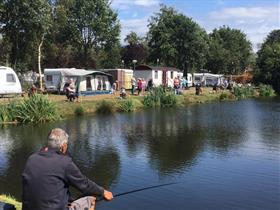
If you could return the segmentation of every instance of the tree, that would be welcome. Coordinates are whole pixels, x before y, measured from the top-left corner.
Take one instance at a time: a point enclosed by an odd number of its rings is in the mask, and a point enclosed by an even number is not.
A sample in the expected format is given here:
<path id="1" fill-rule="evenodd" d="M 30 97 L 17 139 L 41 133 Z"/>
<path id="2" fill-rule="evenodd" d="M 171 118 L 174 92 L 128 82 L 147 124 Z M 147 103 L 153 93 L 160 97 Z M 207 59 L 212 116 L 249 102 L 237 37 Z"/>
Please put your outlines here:
<path id="1" fill-rule="evenodd" d="M 73 44 L 77 48 L 80 53 L 80 62 L 81 66 L 86 67 L 96 67 L 93 64 L 94 60 L 92 60 L 94 54 L 99 54 L 102 49 L 109 46 L 113 46 L 119 42 L 120 26 L 119 22 L 117 18 L 117 14 L 110 8 L 110 2 L 107 0 L 97 0 L 93 1 L 77 0 L 73 0 L 71 5 L 69 3 L 68 16 L 68 25 L 67 30 L 69 31 L 70 39 Z"/>
<path id="2" fill-rule="evenodd" d="M 252 56 L 251 48 L 251 44 L 246 38 L 245 34 L 239 30 L 223 26 L 218 29 L 214 29 L 212 33 L 209 36 L 209 53 L 207 57 L 207 63 L 206 68 L 214 73 L 231 74 L 238 74 L 242 72 L 249 64 L 251 60 Z"/>
<path id="3" fill-rule="evenodd" d="M 122 49 L 122 60 L 124 60 L 125 65 L 130 66 L 134 65 L 133 64 L 132 61 L 135 60 L 140 64 L 146 63 L 147 58 L 148 54 L 148 48 L 147 43 L 146 43 L 144 38 L 140 37 L 134 32 L 130 32 L 126 37 L 124 41 L 128 43 L 128 45 L 124 46 Z"/>
<path id="4" fill-rule="evenodd" d="M 196 23 L 191 19 L 182 14 L 180 14 L 175 10 L 173 8 L 162 5 L 161 6 L 160 12 L 151 18 L 148 27 L 149 27 L 148 38 L 148 44 L 150 48 L 150 55 L 149 60 L 154 63 L 158 58 L 161 60 L 161 64 L 169 66 L 173 66 L 178 68 L 183 69 L 185 74 L 189 71 L 194 71 L 198 70 L 203 67 L 206 61 L 206 57 L 208 49 L 207 42 L 207 33 Z"/>
<path id="5" fill-rule="evenodd" d="M 275 90 L 276 90 L 279 95 L 280 93 L 280 30 L 274 30 L 270 32 L 265 41 L 262 45 L 260 50 L 257 52 L 258 58 L 257 56 L 257 61 L 258 71 L 255 72 L 254 78 L 257 82 L 261 82 L 263 83 L 272 85 Z"/>
<path id="6" fill-rule="evenodd" d="M 11 0 L 2 2 L 1 11 L 0 16 L 1 32 L 3 35 L 5 41 L 10 44 L 11 47 L 9 55 L 10 62 L 13 68 L 23 71 L 36 68 L 36 63 L 35 58 L 37 53 L 38 59 L 38 68 L 40 71 L 41 49 L 45 35 L 50 25 L 50 6 L 48 0 Z"/>

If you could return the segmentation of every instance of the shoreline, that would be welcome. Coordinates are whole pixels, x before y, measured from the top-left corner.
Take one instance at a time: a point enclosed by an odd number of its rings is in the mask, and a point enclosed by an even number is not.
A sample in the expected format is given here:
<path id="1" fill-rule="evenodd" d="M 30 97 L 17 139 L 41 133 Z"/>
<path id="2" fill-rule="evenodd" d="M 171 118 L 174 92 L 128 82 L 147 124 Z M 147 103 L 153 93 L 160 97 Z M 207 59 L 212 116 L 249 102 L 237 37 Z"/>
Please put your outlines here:
<path id="1" fill-rule="evenodd" d="M 80 96 L 78 101 L 72 102 L 68 102 L 65 95 L 60 95 L 48 94 L 48 100 L 55 105 L 57 112 L 59 116 L 59 119 L 54 121 L 64 120 L 73 117 L 78 116 L 89 115 L 93 116 L 99 113 L 106 113 L 111 114 L 117 112 L 134 112 L 139 110 L 143 110 L 149 108 L 144 105 L 144 96 L 133 95 L 133 96 L 130 95 L 130 91 L 127 91 L 128 96 L 124 99 L 120 99 L 119 92 L 115 94 L 96 95 L 88 96 Z M 213 92 L 211 87 L 204 87 L 201 95 L 195 95 L 195 88 L 191 87 L 190 89 L 184 91 L 182 95 L 175 95 L 177 101 L 175 107 L 182 107 L 187 106 L 191 104 L 197 104 L 218 102 L 225 101 L 235 101 L 240 100 L 233 93 L 228 90 L 221 90 L 217 92 Z M 21 100 L 29 98 L 26 96 L 22 98 L 16 98 L 12 100 L 4 101 L 6 100 L 0 100 L 0 105 L 4 105 L 8 104 L 12 101 L 20 102 Z M 0 125 L 17 125 L 22 124 L 21 122 L 13 121 L 14 122 L 2 121 Z M 97 109 L 103 104 L 101 103 L 106 103 L 110 110 L 103 112 L 99 112 L 101 111 Z M 256 93 L 253 98 L 259 98 L 260 96 Z M 123 109 L 122 104 L 126 105 Z M 251 98 L 247 96 L 243 98 Z M 131 104 L 124 104 L 126 102 Z M 126 106 L 130 105 L 130 107 Z"/>

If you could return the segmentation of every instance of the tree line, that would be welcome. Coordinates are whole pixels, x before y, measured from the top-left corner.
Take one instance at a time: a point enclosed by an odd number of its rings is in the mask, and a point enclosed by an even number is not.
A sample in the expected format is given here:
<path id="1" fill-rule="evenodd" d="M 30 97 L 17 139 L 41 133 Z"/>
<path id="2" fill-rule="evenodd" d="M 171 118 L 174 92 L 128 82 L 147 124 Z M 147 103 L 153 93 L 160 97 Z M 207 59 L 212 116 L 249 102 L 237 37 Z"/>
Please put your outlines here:
<path id="1" fill-rule="evenodd" d="M 111 1 L 106 0 L 2 0 L 0 3 L 0 64 L 10 66 L 21 73 L 30 70 L 41 70 L 41 66 L 54 68 L 65 67 L 71 67 L 92 69 L 125 67 L 130 69 L 133 65 L 132 60 L 137 60 L 137 64 L 143 64 L 175 67 L 182 70 L 186 73 L 199 71 L 204 68 L 213 73 L 229 74 L 239 74 L 249 67 L 254 69 L 256 82 L 272 84 L 279 92 L 279 74 L 280 34 L 279 30 L 273 30 L 255 55 L 252 50 L 252 46 L 245 33 L 240 30 L 224 26 L 215 29 L 209 34 L 198 24 L 192 19 L 170 7 L 161 4 L 160 11 L 149 18 L 148 31 L 145 37 L 140 37 L 133 31 L 125 37 L 125 46 L 121 45 L 120 35 L 121 25 L 119 21 L 117 12 L 111 8 Z"/>

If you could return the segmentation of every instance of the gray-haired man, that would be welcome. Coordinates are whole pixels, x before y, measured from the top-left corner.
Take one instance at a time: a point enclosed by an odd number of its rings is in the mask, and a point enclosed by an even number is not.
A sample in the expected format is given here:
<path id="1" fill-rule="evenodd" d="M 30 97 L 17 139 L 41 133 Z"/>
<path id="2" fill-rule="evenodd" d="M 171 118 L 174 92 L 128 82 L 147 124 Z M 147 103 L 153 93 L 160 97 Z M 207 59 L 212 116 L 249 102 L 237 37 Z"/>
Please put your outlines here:
<path id="1" fill-rule="evenodd" d="M 113 197 L 112 193 L 104 189 L 84 176 L 68 155 L 66 155 L 68 143 L 68 135 L 63 129 L 55 128 L 48 134 L 48 146 L 30 156 L 27 161 L 25 168 L 22 174 L 23 195 L 22 199 L 23 203 L 23 210 L 77 210 L 94 209 L 95 199 L 93 196 L 102 196 L 107 200 L 111 200 Z M 72 186 L 82 192 L 85 197 L 77 200 L 69 204 L 69 186 Z"/>

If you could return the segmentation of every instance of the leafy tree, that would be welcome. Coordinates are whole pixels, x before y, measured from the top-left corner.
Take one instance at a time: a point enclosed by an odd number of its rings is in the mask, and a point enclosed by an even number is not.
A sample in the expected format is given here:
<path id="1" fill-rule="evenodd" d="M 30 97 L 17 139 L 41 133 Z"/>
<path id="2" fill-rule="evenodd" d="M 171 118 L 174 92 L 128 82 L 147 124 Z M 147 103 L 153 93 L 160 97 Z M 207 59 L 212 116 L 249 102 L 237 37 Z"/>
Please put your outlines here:
<path id="1" fill-rule="evenodd" d="M 214 73 L 231 74 L 237 74 L 241 72 L 249 65 L 250 61 L 252 61 L 251 44 L 246 38 L 245 34 L 239 30 L 223 26 L 218 29 L 214 29 L 212 33 L 209 36 L 209 53 L 207 57 L 207 63 L 206 68 Z"/>
<path id="2" fill-rule="evenodd" d="M 206 61 L 206 57 L 208 49 L 207 40 L 207 33 L 196 23 L 191 19 L 173 9 L 173 8 L 162 5 L 161 6 L 160 12 L 151 18 L 149 23 L 148 42 L 150 49 L 150 55 L 149 60 L 154 63 L 158 58 L 161 60 L 161 64 L 169 66 L 173 66 L 184 70 L 185 74 L 189 71 L 193 71 L 198 70 L 203 67 Z"/>
<path id="3" fill-rule="evenodd" d="M 10 62 L 13 68 L 21 70 L 19 71 L 24 71 L 28 70 L 32 68 L 36 68 L 36 60 L 34 59 L 38 54 L 38 68 L 40 69 L 40 56 L 41 49 L 45 35 L 50 24 L 50 6 L 47 0 L 11 0 L 7 1 L 2 2 L 1 10 L 0 17 L 1 32 L 3 35 L 5 41 L 9 43 L 11 47 L 9 55 Z"/>
<path id="4" fill-rule="evenodd" d="M 262 45 L 260 50 L 257 53 L 258 57 L 257 58 L 257 65 L 259 69 L 255 73 L 254 77 L 257 82 L 261 82 L 263 83 L 272 85 L 275 90 L 280 94 L 280 30 L 273 30 L 267 37 L 265 41 Z"/>
<path id="5" fill-rule="evenodd" d="M 146 63 L 147 58 L 148 54 L 148 48 L 147 43 L 146 43 L 144 38 L 140 37 L 134 32 L 130 32 L 126 37 L 124 41 L 128 43 L 128 45 L 127 45 L 122 48 L 122 60 L 124 60 L 124 65 L 128 66 L 132 66 L 133 65 L 132 61 L 135 60 L 140 64 Z"/>
<path id="6" fill-rule="evenodd" d="M 91 1 L 77 0 L 73 0 L 69 5 L 67 21 L 68 26 L 67 29 L 69 31 L 70 39 L 73 44 L 77 48 L 80 53 L 80 61 L 81 66 L 88 67 L 95 67 L 93 63 L 95 63 L 93 56 L 95 54 L 99 54 L 100 50 L 111 45 L 119 42 L 120 25 L 118 20 L 117 15 L 110 7 L 110 2 L 107 0 L 99 0 Z"/>

